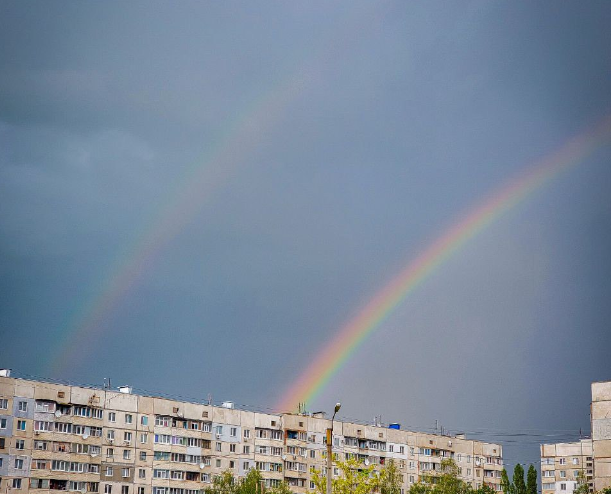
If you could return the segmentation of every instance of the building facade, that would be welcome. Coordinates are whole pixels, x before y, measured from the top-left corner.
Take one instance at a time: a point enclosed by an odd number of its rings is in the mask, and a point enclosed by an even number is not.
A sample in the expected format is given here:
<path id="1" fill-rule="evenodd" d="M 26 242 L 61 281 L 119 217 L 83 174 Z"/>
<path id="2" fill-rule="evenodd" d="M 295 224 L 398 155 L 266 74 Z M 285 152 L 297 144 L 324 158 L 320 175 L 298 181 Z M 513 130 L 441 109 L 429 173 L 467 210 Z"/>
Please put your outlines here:
<path id="1" fill-rule="evenodd" d="M 591 388 L 592 399 L 590 408 L 591 428 L 591 435 L 593 443 L 594 457 L 594 486 L 597 491 L 611 486 L 611 381 L 608 382 L 598 382 L 592 383 Z"/>
<path id="2" fill-rule="evenodd" d="M 0 376 L 0 493 L 24 494 L 28 492 L 47 494 L 53 491 L 74 491 L 107 494 L 200 494 L 216 476 L 227 470 L 240 477 L 253 468 L 260 470 L 266 486 L 274 486 L 286 481 L 294 493 L 308 492 L 313 486 L 310 480 L 311 469 L 324 469 L 326 462 L 325 433 L 331 422 L 320 414 L 271 414 L 235 409 L 231 403 L 217 406 L 133 394 L 127 386 L 120 391 L 74 386 Z M 441 460 L 452 458 L 460 468 L 461 478 L 476 487 L 486 483 L 499 491 L 502 466 L 502 449 L 500 445 L 467 439 L 463 436 L 447 436 L 338 421 L 334 421 L 332 453 L 340 459 L 354 458 L 366 465 L 374 465 L 378 470 L 393 458 L 402 475 L 403 493 L 422 477 L 440 471 Z"/>
<path id="3" fill-rule="evenodd" d="M 598 491 L 611 486 L 611 438 L 610 431 L 611 423 L 610 382 L 597 382 L 591 384 L 592 398 L 590 410 L 591 422 L 591 438 L 569 443 L 541 444 L 541 481 L 543 494 L 571 494 L 578 485 L 578 479 L 581 472 L 589 486 L 591 492 Z"/>
<path id="4" fill-rule="evenodd" d="M 543 494 L 571 494 L 577 486 L 581 471 L 592 491 L 594 487 L 594 470 L 592 444 L 591 439 L 584 439 L 577 442 L 567 443 L 547 444 L 541 445 L 541 477 Z"/>

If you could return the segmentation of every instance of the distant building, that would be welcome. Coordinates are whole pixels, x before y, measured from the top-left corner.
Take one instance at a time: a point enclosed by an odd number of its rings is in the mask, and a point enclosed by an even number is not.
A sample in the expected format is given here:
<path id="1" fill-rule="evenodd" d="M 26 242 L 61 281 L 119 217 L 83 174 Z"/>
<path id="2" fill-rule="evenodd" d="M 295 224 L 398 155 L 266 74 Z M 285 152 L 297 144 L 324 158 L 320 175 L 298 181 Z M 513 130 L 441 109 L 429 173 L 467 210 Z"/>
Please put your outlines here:
<path id="1" fill-rule="evenodd" d="M 0 493 L 24 494 L 29 492 L 47 494 L 57 491 L 74 491 L 107 494 L 202 494 L 216 476 L 227 470 L 238 476 L 244 476 L 252 468 L 260 470 L 266 486 L 274 486 L 285 480 L 294 493 L 303 493 L 313 487 L 310 481 L 310 468 L 323 469 L 326 462 L 325 432 L 331 422 L 320 414 L 263 413 L 236 409 L 230 402 L 217 406 L 132 394 L 131 388 L 125 386 L 118 391 L 11 378 L 0 372 Z M 440 471 L 441 461 L 452 457 L 459 467 L 462 479 L 476 487 L 486 484 L 500 491 L 500 479 L 503 466 L 501 446 L 457 436 L 447 436 L 356 423 L 334 421 L 333 453 L 341 459 L 355 458 L 364 465 L 374 465 L 378 469 L 393 459 L 401 472 L 403 494 L 422 476 L 429 476 Z"/>
<path id="2" fill-rule="evenodd" d="M 598 491 L 611 486 L 611 452 L 610 431 L 611 423 L 610 382 L 596 382 L 591 385 L 592 394 L 591 411 L 591 438 L 569 443 L 541 444 L 541 481 L 543 494 L 571 494 L 577 486 L 577 481 L 582 470 L 591 492 Z"/>
<path id="3" fill-rule="evenodd" d="M 611 381 L 608 382 L 596 382 L 591 384 L 592 398 L 590 413 L 591 417 L 591 431 L 594 455 L 594 486 L 597 491 L 611 486 Z"/>

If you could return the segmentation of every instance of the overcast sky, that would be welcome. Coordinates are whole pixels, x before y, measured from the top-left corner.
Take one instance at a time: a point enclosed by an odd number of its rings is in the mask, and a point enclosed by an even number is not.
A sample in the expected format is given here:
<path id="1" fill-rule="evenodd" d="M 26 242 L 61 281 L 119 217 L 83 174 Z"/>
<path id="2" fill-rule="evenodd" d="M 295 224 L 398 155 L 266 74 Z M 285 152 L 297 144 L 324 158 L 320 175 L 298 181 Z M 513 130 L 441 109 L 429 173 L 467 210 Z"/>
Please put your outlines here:
<path id="1" fill-rule="evenodd" d="M 608 115 L 610 106 L 610 4 L 605 1 L 483 1 L 451 2 L 1 2 L 0 11 L 0 363 L 23 375 L 52 377 L 82 383 L 101 383 L 104 377 L 150 391 L 271 407 L 334 333 L 406 264 L 470 207 L 576 133 Z M 538 442 L 577 439 L 579 428 L 589 430 L 590 381 L 610 379 L 610 147 L 607 143 L 579 165 L 556 177 L 469 242 L 412 294 L 337 374 L 311 407 L 328 410 L 342 400 L 342 416 L 370 421 L 374 415 L 423 430 L 438 422 L 449 429 L 473 431 L 472 437 L 502 440 L 508 461 L 538 461 Z M 79 340 L 79 325 L 91 315 L 97 308 L 95 329 Z M 537 436 L 519 439 L 507 435 L 531 428 Z M 487 428 L 505 436 L 481 435 Z"/>

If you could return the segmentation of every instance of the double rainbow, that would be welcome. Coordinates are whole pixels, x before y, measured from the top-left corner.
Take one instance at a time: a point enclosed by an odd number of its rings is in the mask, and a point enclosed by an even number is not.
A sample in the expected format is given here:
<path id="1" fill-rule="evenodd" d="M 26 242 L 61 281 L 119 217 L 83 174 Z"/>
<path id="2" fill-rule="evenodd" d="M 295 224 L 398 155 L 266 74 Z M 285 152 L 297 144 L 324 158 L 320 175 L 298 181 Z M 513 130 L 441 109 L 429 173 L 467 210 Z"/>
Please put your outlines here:
<path id="1" fill-rule="evenodd" d="M 408 263 L 397 276 L 371 299 L 369 303 L 342 327 L 318 355 L 289 387 L 276 406 L 278 411 L 291 411 L 296 409 L 299 403 L 310 403 L 374 331 L 379 327 L 401 302 L 417 288 L 423 281 L 462 247 L 467 242 L 527 196 L 564 170 L 579 163 L 610 138 L 610 117 L 572 138 L 557 150 L 528 167 L 525 172 L 489 196 L 448 229 L 417 257 Z"/>

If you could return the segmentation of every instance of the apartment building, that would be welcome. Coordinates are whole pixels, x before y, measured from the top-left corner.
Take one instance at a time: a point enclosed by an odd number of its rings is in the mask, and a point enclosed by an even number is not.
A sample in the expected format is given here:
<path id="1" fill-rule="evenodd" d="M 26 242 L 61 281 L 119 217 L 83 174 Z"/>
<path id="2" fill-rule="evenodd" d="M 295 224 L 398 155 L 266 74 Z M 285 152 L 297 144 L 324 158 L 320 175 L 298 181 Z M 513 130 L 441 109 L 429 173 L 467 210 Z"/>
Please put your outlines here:
<path id="1" fill-rule="evenodd" d="M 591 439 L 584 439 L 577 442 L 568 443 L 546 444 L 541 445 L 541 477 L 543 494 L 571 494 L 577 486 L 577 482 L 582 470 L 592 491 L 594 487 L 594 472 L 592 443 Z"/>
<path id="2" fill-rule="evenodd" d="M 591 435 L 593 444 L 594 470 L 594 486 L 597 491 L 611 486 L 611 381 L 608 382 L 594 382 L 591 386 L 591 392 L 592 398 L 590 410 L 591 426 Z"/>
<path id="3" fill-rule="evenodd" d="M 610 487 L 611 457 L 610 429 L 611 423 L 610 382 L 596 382 L 591 385 L 592 397 L 590 410 L 591 420 L 591 438 L 569 443 L 541 444 L 541 481 L 543 494 L 571 494 L 577 486 L 577 480 L 581 471 L 585 477 L 592 492 L 601 490 L 606 487 Z"/>
<path id="4" fill-rule="evenodd" d="M 266 486 L 274 486 L 286 481 L 294 493 L 304 493 L 313 488 L 310 478 L 311 469 L 324 469 L 326 462 L 325 433 L 331 422 L 321 414 L 271 414 L 235 409 L 231 403 L 216 406 L 134 394 L 128 386 L 116 390 L 74 386 L 9 377 L 0 377 L 0 493 L 25 494 L 29 492 L 44 494 L 54 491 L 73 491 L 107 494 L 201 494 L 217 475 L 229 469 L 236 476 L 243 476 L 254 467 L 261 472 Z M 499 491 L 502 467 L 502 449 L 500 445 L 467 439 L 463 436 L 448 436 L 402 430 L 395 425 L 390 428 L 339 421 L 335 421 L 332 446 L 334 457 L 342 459 L 355 458 L 362 463 L 380 469 L 393 458 L 401 471 L 404 492 L 422 477 L 440 471 L 441 460 L 452 457 L 458 465 L 463 479 L 476 487 L 486 483 Z"/>

